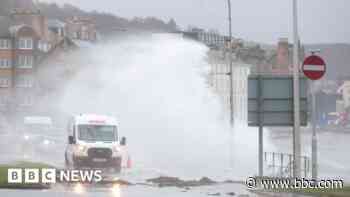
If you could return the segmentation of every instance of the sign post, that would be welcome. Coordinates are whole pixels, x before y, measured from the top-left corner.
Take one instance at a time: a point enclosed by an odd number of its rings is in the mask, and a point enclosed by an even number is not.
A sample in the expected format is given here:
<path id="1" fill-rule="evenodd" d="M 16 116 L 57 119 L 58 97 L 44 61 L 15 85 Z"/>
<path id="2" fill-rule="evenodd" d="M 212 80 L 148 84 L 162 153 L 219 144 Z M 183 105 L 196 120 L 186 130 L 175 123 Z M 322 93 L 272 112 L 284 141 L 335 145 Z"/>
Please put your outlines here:
<path id="1" fill-rule="evenodd" d="M 259 159 L 258 166 L 259 166 L 258 173 L 259 177 L 263 177 L 264 172 L 263 165 L 263 154 L 264 150 L 263 145 L 263 125 L 264 127 L 262 120 L 263 122 L 262 110 L 263 112 L 263 106 L 262 108 L 263 103 L 262 90 L 263 89 L 262 78 L 260 74 L 258 77 L 258 89 L 257 93 L 258 99 L 257 97 L 258 107 L 258 118 L 257 116 L 258 121 L 258 125 L 259 131 L 258 136 L 258 161 Z"/>
<path id="2" fill-rule="evenodd" d="M 303 64 L 303 65 L 302 69 L 304 73 L 309 79 L 314 81 L 322 78 L 324 75 L 326 71 L 326 64 L 324 60 L 321 57 L 314 55 L 314 52 L 312 52 L 312 55 L 306 58 Z M 316 86 L 313 81 L 312 84 L 311 92 L 312 98 L 312 177 L 313 179 L 317 179 L 318 174 L 317 149 L 317 142 L 316 121 Z"/>
<path id="3" fill-rule="evenodd" d="M 293 116 L 294 114 L 293 137 L 293 154 L 294 158 L 293 163 L 293 173 L 294 177 L 300 177 L 301 173 L 301 162 L 300 158 L 301 154 L 301 145 L 300 122 L 300 101 L 299 78 L 299 67 L 300 63 L 299 58 L 299 42 L 300 40 L 298 30 L 298 14 L 297 10 L 298 6 L 297 4 L 297 0 L 293 0 L 293 37 L 294 41 L 293 48 L 293 85 L 294 111 Z"/>
<path id="4" fill-rule="evenodd" d="M 252 127 L 259 127 L 258 158 L 258 172 L 259 176 L 264 176 L 263 159 L 263 127 L 267 126 L 271 127 L 276 126 L 293 126 L 294 122 L 293 113 L 294 115 L 293 104 L 293 77 L 290 75 L 277 75 L 279 76 L 271 75 L 250 75 L 248 83 L 248 125 Z M 300 120 L 302 125 L 307 125 L 307 105 L 306 82 L 306 78 L 298 76 L 300 81 L 299 85 L 300 95 L 299 100 L 301 111 L 299 112 L 301 116 Z"/>

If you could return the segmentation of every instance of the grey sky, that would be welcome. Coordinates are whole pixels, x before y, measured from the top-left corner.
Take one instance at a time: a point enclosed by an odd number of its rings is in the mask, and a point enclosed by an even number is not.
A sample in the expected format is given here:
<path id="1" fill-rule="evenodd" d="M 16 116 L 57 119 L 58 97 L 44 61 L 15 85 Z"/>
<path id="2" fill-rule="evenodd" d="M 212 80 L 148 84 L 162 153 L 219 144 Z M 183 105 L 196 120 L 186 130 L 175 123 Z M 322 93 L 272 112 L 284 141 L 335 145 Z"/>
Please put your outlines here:
<path id="1" fill-rule="evenodd" d="M 227 33 L 227 15 L 226 0 L 120 0 L 40 0 L 51 2 L 68 2 L 86 10 L 94 10 L 107 11 L 123 17 L 131 18 L 135 16 L 154 16 L 166 19 L 173 17 L 182 28 L 186 28 L 189 24 L 210 29 L 217 29 L 223 33 Z M 235 36 L 249 40 L 270 43 L 275 43 L 279 37 L 288 37 L 292 40 L 291 32 L 292 12 L 291 8 L 292 0 L 231 0 L 233 5 L 233 32 Z M 350 43 L 350 0 L 299 0 L 299 24 L 300 36 L 303 42 L 312 43 L 345 42 Z"/>

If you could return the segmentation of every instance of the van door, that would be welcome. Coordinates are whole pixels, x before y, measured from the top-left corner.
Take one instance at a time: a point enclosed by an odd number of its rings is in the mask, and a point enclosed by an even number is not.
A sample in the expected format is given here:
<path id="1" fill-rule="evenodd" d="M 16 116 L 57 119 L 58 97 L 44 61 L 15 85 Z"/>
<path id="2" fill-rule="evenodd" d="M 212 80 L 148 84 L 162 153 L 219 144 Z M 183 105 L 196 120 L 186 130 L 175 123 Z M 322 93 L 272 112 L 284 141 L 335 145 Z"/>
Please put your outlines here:
<path id="1" fill-rule="evenodd" d="M 68 132 L 67 141 L 67 146 L 66 153 L 67 159 L 71 164 L 73 163 L 73 159 L 74 149 L 75 144 L 70 144 L 69 141 L 69 136 L 71 136 L 72 135 L 74 140 L 76 141 L 77 140 L 76 135 L 76 126 L 73 124 L 71 124 L 69 129 L 71 130 Z"/>

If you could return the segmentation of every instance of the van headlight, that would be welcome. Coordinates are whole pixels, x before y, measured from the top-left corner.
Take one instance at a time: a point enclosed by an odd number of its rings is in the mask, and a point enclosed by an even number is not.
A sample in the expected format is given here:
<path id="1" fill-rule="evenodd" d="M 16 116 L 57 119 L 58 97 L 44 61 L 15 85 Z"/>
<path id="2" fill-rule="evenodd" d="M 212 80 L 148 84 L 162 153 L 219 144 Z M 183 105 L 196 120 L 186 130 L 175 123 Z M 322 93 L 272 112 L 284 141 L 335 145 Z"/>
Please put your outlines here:
<path id="1" fill-rule="evenodd" d="M 43 144 L 47 146 L 48 145 L 50 145 L 50 141 L 49 140 L 45 140 L 44 139 Z"/>
<path id="2" fill-rule="evenodd" d="M 121 152 L 121 148 L 118 146 L 114 146 L 113 148 L 113 152 L 117 152 L 115 153 Z"/>
<path id="3" fill-rule="evenodd" d="M 27 141 L 29 140 L 29 136 L 28 135 L 24 135 L 24 140 Z"/>
<path id="4" fill-rule="evenodd" d="M 77 145 L 75 150 L 75 154 L 80 155 L 86 155 L 87 153 L 87 148 L 88 150 L 87 146 L 83 145 Z"/>

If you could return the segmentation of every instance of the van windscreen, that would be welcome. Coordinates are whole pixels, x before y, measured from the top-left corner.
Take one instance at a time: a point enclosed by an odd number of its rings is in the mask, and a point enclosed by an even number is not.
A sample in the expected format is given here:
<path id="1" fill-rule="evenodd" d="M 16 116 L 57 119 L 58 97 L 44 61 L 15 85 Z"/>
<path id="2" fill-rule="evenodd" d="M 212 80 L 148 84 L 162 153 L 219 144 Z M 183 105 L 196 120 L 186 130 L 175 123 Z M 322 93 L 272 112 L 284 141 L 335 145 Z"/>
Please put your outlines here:
<path id="1" fill-rule="evenodd" d="M 78 134 L 79 140 L 88 141 L 106 141 L 108 142 L 113 141 L 117 141 L 117 130 L 116 126 L 96 125 L 79 125 L 78 128 Z"/>

